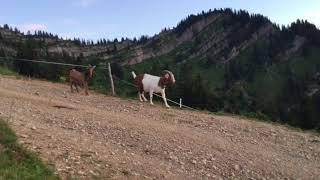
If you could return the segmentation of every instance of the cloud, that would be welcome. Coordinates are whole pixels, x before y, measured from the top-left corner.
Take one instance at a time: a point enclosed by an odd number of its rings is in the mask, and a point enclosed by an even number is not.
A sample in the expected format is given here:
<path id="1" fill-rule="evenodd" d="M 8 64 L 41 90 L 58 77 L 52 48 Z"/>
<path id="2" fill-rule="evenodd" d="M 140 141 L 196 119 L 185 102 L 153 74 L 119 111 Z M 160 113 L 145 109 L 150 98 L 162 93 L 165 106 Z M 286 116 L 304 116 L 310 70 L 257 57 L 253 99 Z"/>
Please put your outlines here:
<path id="1" fill-rule="evenodd" d="M 308 11 L 303 17 L 303 19 L 305 19 L 310 22 L 314 24 L 319 28 L 320 28 L 320 11 Z"/>
<path id="2" fill-rule="evenodd" d="M 95 3 L 97 1 L 95 0 L 77 0 L 75 1 L 74 2 L 73 0 L 72 5 L 77 7 L 86 8 Z"/>
<path id="3" fill-rule="evenodd" d="M 85 40 L 90 39 L 96 39 L 97 33 L 91 32 L 62 32 L 58 34 L 60 35 L 58 36 L 60 36 L 65 39 L 72 39 L 74 38 L 87 39 Z"/>
<path id="4" fill-rule="evenodd" d="M 13 26 L 18 28 L 19 30 L 23 32 L 28 32 L 29 30 L 32 34 L 35 31 L 41 30 L 42 31 L 47 31 L 48 29 L 48 28 L 47 24 L 31 23 L 24 23 L 26 24 L 14 25 Z"/>

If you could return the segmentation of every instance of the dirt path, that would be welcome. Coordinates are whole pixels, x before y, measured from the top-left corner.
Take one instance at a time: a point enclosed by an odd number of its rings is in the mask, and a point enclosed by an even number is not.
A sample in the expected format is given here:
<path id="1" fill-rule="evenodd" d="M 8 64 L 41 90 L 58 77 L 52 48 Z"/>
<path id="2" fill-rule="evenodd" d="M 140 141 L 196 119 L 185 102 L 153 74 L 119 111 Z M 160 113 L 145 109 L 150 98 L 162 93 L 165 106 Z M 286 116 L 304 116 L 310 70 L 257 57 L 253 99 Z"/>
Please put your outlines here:
<path id="1" fill-rule="evenodd" d="M 39 153 L 42 158 L 55 166 L 57 173 L 64 179 L 71 177 L 86 179 L 96 177 L 103 179 L 111 178 L 116 179 L 216 179 L 236 177 L 242 179 L 252 178 L 256 179 L 271 178 L 316 179 L 320 178 L 320 137 L 307 133 L 298 132 L 284 127 L 233 117 L 219 116 L 203 113 L 164 108 L 164 106 L 151 106 L 147 103 L 141 103 L 135 100 L 124 100 L 117 98 L 109 97 L 91 92 L 90 97 L 82 94 L 71 94 L 67 85 L 35 80 L 18 80 L 13 77 L 0 76 L 0 116 L 9 119 L 10 124 L 19 136 L 19 141 L 26 147 Z"/>

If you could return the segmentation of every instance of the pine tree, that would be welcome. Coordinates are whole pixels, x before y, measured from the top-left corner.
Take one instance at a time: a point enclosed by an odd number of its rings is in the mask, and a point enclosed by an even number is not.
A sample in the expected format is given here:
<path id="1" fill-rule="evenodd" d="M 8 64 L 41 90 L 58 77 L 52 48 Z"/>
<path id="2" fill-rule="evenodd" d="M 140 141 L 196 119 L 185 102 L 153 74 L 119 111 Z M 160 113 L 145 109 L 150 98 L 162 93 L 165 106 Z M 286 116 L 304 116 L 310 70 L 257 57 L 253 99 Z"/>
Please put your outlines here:
<path id="1" fill-rule="evenodd" d="M 116 43 L 113 43 L 113 52 L 116 52 L 117 50 L 117 48 Z"/>
<path id="2" fill-rule="evenodd" d="M 4 24 L 3 28 L 9 30 L 9 28 L 8 24 Z"/>

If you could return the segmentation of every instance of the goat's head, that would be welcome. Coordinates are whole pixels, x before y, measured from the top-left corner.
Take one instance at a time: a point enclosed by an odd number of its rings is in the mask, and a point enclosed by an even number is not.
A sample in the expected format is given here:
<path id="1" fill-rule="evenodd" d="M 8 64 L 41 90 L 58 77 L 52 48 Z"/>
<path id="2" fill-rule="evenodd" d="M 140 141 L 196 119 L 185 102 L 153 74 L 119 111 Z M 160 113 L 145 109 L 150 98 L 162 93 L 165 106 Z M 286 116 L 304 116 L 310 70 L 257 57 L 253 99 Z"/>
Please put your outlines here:
<path id="1" fill-rule="evenodd" d="M 88 75 L 90 79 L 92 78 L 94 69 L 97 67 L 95 66 L 91 66 L 93 65 L 89 64 L 87 70 Z"/>
<path id="2" fill-rule="evenodd" d="M 175 83 L 175 79 L 174 75 L 171 71 L 165 70 L 162 72 L 162 77 L 166 79 L 169 84 L 173 85 Z"/>

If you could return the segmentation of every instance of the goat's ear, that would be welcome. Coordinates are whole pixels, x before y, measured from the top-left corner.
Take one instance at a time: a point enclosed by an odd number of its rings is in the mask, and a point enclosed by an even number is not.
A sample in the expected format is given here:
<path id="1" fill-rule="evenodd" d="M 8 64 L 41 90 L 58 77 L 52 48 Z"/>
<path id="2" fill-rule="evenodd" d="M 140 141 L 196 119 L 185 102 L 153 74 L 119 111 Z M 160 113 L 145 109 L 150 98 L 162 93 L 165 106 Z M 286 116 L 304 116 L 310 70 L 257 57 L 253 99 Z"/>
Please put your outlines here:
<path id="1" fill-rule="evenodd" d="M 96 65 L 91 68 L 95 69 L 96 67 Z"/>
<path id="2" fill-rule="evenodd" d="M 169 79 L 170 76 L 169 73 L 165 73 L 164 76 L 166 79 Z"/>

